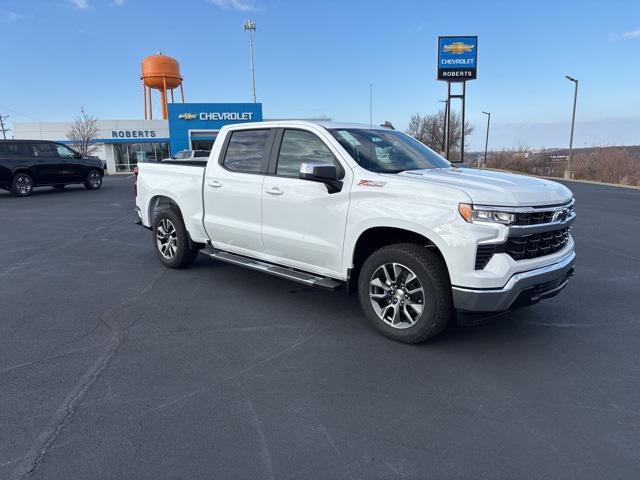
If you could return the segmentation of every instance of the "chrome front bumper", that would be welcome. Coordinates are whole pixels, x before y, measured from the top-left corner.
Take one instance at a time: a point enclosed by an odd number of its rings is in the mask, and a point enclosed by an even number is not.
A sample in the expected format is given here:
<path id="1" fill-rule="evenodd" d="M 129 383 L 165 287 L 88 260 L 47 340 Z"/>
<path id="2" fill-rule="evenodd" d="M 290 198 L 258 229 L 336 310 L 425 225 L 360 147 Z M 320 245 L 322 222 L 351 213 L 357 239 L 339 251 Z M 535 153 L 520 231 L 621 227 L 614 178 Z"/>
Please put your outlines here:
<path id="1" fill-rule="evenodd" d="M 574 271 L 575 257 L 575 252 L 571 251 L 568 255 L 558 262 L 547 266 L 528 271 L 515 274 L 511 277 L 504 287 L 497 289 L 471 289 L 454 286 L 452 289 L 454 305 L 457 310 L 469 312 L 501 312 L 536 303 L 545 298 L 549 298 L 558 294 L 567 284 Z"/>

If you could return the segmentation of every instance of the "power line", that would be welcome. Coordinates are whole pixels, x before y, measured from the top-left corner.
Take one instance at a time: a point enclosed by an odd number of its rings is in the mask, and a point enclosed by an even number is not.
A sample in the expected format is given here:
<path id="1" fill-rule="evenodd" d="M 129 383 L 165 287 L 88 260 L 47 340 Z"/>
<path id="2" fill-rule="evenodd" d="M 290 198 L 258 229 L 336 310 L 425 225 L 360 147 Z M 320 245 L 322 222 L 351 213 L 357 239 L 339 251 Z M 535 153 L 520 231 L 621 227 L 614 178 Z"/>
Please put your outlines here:
<path id="1" fill-rule="evenodd" d="M 9 111 L 14 114 L 37 122 L 40 122 L 41 120 L 15 110 L 3 105 L 0 105 L 0 109 Z"/>

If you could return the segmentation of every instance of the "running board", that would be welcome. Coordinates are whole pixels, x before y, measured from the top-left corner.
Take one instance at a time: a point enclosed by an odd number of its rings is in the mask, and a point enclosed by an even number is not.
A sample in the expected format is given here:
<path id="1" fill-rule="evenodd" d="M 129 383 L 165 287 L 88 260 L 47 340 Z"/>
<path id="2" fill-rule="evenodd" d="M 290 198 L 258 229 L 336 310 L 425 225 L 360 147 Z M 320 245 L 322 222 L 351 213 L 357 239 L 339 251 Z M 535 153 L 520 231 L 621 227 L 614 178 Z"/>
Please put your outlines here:
<path id="1" fill-rule="evenodd" d="M 342 282 L 326 277 L 322 277 L 266 262 L 238 255 L 223 251 L 213 249 L 209 246 L 200 252 L 207 255 L 214 259 L 266 273 L 310 286 L 332 291 L 339 290 L 342 286 Z"/>

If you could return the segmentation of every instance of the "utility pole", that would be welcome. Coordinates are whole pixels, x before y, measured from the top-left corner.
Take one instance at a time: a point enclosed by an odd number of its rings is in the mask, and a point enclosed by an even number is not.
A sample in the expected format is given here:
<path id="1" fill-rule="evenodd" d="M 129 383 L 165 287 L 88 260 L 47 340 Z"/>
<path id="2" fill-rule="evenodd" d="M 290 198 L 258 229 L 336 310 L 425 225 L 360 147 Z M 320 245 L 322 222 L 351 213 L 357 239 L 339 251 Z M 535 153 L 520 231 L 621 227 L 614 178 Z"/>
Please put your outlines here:
<path id="1" fill-rule="evenodd" d="M 564 179 L 571 179 L 572 175 L 572 148 L 574 135 L 575 117 L 577 100 L 578 86 L 578 80 L 570 76 L 566 75 L 564 77 L 573 82 L 575 86 L 574 91 L 573 111 L 572 116 L 571 130 L 570 137 L 569 152 L 567 158 L 567 168 L 564 175 Z"/>
<path id="2" fill-rule="evenodd" d="M 486 168 L 487 160 L 488 142 L 489 136 L 490 120 L 490 116 L 491 116 L 490 112 L 482 111 L 482 113 L 487 115 L 486 139 L 485 142 L 484 165 Z"/>
<path id="3" fill-rule="evenodd" d="M 2 116 L 4 115 L 0 115 L 0 129 L 2 132 L 3 139 L 5 140 L 7 139 L 6 134 L 8 132 L 12 130 L 10 129 L 5 127 L 5 123 L 8 119 L 9 117 L 8 115 Z"/>
<path id="4" fill-rule="evenodd" d="M 252 91 L 253 103 L 256 103 L 256 94 L 255 71 L 254 61 L 253 46 L 253 33 L 256 29 L 256 22 L 253 20 L 248 20 L 244 22 L 244 30 L 248 32 L 249 40 L 250 65 L 252 77 Z"/>
<path id="5" fill-rule="evenodd" d="M 443 126 L 443 130 L 442 151 L 443 155 L 444 155 L 446 150 L 446 146 L 448 143 L 448 124 L 447 124 L 449 105 L 449 101 L 448 99 L 446 100 L 438 100 L 438 102 L 443 103 L 445 104 L 445 108 Z"/>
<path id="6" fill-rule="evenodd" d="M 369 94 L 370 92 L 369 98 L 370 102 L 369 109 L 369 119 L 370 129 L 373 129 L 373 85 L 371 82 L 369 86 L 370 88 Z"/>

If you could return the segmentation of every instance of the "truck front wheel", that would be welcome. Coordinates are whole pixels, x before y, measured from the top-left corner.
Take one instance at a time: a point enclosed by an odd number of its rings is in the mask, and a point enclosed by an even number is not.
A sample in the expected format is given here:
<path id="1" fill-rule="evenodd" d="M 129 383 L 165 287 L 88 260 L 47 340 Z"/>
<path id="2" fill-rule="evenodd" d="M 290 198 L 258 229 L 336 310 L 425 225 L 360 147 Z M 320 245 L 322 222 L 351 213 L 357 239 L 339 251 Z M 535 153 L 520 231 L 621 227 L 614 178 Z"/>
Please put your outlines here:
<path id="1" fill-rule="evenodd" d="M 153 224 L 153 240 L 154 248 L 159 259 L 166 267 L 173 268 L 184 268 L 190 266 L 194 261 L 197 256 L 199 249 L 197 245 L 191 242 L 187 231 L 181 216 L 177 212 L 172 209 L 161 210 L 155 217 Z"/>
<path id="2" fill-rule="evenodd" d="M 412 344 L 422 342 L 436 335 L 445 329 L 453 315 L 450 281 L 443 260 L 434 252 L 422 245 L 407 243 L 400 243 L 381 248 L 369 256 L 364 263 L 359 274 L 358 289 L 360 304 L 366 316 L 377 330 L 384 335 L 394 340 Z"/>

